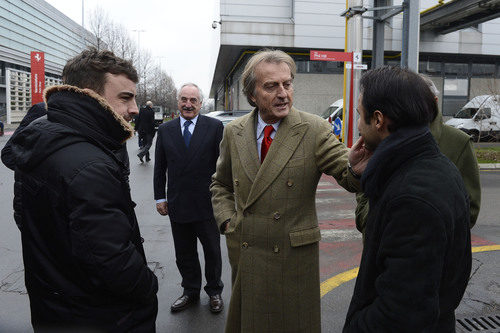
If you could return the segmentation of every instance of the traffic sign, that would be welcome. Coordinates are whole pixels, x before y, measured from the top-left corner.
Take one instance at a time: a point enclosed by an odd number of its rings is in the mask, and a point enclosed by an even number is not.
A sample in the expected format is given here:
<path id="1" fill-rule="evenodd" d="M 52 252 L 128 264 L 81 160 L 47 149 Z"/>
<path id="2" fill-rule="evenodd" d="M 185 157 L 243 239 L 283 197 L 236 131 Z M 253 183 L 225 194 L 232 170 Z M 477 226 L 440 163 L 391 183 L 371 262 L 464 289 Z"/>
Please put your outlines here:
<path id="1" fill-rule="evenodd" d="M 354 52 L 353 55 L 353 59 L 354 63 L 361 63 L 362 59 L 362 55 L 361 52 Z"/>
<path id="2" fill-rule="evenodd" d="M 340 118 L 338 117 L 337 117 L 334 122 L 333 125 L 333 133 L 338 136 L 339 135 L 341 134 L 342 128 L 342 122 Z"/>
<path id="3" fill-rule="evenodd" d="M 327 51 L 311 50 L 310 53 L 310 60 L 331 61 L 337 61 L 341 62 L 348 61 L 352 61 L 352 53 L 348 52 L 341 52 Z"/>

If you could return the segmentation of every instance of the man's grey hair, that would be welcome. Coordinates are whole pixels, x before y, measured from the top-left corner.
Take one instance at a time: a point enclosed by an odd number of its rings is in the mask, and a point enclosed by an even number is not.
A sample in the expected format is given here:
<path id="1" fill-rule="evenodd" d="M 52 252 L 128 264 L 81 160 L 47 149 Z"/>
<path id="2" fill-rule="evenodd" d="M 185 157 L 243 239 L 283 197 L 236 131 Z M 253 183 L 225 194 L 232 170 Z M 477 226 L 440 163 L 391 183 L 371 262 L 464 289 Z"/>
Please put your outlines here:
<path id="1" fill-rule="evenodd" d="M 296 65 L 292 57 L 283 51 L 279 50 L 267 49 L 263 49 L 254 54 L 249 60 L 245 66 L 241 78 L 243 88 L 243 92 L 247 98 L 250 105 L 256 107 L 256 104 L 250 98 L 254 96 L 256 83 L 256 77 L 255 70 L 256 66 L 262 62 L 273 63 L 278 64 L 283 63 L 287 64 L 290 70 L 292 79 L 293 80 L 295 76 L 296 72 Z"/>
<path id="2" fill-rule="evenodd" d="M 150 101 L 147 101 L 146 104 L 146 106 L 152 107 L 153 105 L 154 104 Z"/>
<path id="3" fill-rule="evenodd" d="M 196 84 L 189 82 L 183 84 L 178 91 L 177 96 L 177 100 L 181 99 L 180 98 L 180 95 L 183 88 L 187 86 L 191 86 L 197 88 L 197 89 L 199 93 L 199 99 L 201 104 L 203 101 L 203 94 L 201 88 L 199 88 Z"/>
<path id="4" fill-rule="evenodd" d="M 431 91 L 434 95 L 434 96 L 439 97 L 439 91 L 436 87 L 434 83 L 430 78 L 430 77 L 424 74 L 420 74 L 420 75 L 425 82 L 428 86 Z"/>

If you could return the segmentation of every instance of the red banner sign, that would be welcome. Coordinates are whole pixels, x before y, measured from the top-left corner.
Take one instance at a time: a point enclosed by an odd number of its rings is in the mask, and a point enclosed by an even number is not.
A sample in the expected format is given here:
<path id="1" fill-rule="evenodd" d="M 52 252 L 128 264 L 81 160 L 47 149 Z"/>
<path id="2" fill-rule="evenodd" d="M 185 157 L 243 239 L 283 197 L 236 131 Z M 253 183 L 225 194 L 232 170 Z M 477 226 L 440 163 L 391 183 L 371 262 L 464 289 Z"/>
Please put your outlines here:
<path id="1" fill-rule="evenodd" d="M 311 50 L 310 53 L 310 60 L 331 61 L 340 61 L 338 62 L 352 61 L 352 53 L 350 52 L 341 52 L 327 51 Z"/>
<path id="2" fill-rule="evenodd" d="M 45 74 L 44 57 L 44 53 L 40 52 L 32 51 L 31 54 L 31 97 L 32 105 L 38 103 L 43 102 L 43 92 L 45 88 Z"/>

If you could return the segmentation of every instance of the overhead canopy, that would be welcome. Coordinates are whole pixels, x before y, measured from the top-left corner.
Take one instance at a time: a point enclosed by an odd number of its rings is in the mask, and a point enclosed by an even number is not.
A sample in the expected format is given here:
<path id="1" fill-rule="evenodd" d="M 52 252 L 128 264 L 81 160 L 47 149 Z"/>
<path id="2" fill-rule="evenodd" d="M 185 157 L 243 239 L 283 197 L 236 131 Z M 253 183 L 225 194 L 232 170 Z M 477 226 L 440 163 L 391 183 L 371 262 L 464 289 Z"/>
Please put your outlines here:
<path id="1" fill-rule="evenodd" d="M 445 34 L 469 27 L 500 17 L 500 0 L 454 0 L 432 8 L 422 13 L 420 19 L 420 25 L 421 31 L 432 31 L 441 34 Z"/>

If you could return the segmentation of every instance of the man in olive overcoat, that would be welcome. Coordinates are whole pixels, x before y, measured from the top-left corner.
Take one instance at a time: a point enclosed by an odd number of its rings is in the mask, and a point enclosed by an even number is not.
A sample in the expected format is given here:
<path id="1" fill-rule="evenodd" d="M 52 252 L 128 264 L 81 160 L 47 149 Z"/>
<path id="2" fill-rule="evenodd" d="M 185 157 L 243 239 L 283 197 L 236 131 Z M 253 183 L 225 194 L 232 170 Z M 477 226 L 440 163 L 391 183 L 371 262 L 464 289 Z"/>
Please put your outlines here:
<path id="1" fill-rule="evenodd" d="M 242 78 L 245 93 L 250 104 L 256 107 L 252 112 L 228 124 L 225 128 L 216 170 L 211 187 L 214 214 L 221 232 L 225 234 L 232 273 L 232 294 L 225 332 L 317 332 L 321 331 L 320 308 L 319 253 L 318 246 L 321 237 L 315 206 L 315 192 L 322 172 L 332 176 L 349 192 L 359 189 L 358 175 L 362 173 L 368 157 L 362 145 L 357 143 L 349 156 L 349 150 L 335 138 L 328 123 L 317 116 L 300 111 L 292 107 L 295 65 L 291 57 L 282 51 L 264 50 L 255 54 L 246 65 Z M 348 154 L 352 167 L 348 168 Z"/>

